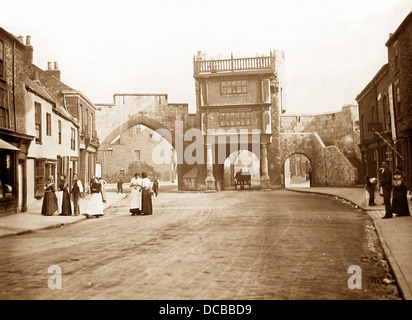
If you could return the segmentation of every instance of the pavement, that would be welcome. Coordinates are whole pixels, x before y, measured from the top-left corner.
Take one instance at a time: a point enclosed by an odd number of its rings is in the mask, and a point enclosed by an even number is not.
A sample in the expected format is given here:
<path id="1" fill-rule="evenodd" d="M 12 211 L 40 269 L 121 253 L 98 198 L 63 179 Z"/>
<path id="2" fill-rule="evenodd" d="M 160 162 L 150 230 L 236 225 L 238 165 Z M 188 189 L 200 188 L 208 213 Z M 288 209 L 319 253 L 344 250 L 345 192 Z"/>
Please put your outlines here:
<path id="1" fill-rule="evenodd" d="M 91 195 L 86 194 L 79 200 L 81 214 L 77 216 L 59 216 L 57 213 L 51 216 L 47 216 L 41 215 L 41 208 L 43 199 L 37 200 L 29 205 L 27 211 L 4 216 L 0 216 L 0 238 L 15 236 L 33 232 L 41 230 L 60 227 L 64 225 L 76 223 L 87 219 L 87 217 L 81 213 L 84 213 Z M 126 197 L 126 193 L 122 193 L 110 192 L 106 192 L 106 203 L 104 203 L 104 211 L 117 203 Z"/>
<path id="2" fill-rule="evenodd" d="M 319 194 L 331 196 L 351 204 L 356 208 L 366 212 L 372 219 L 387 260 L 391 268 L 396 279 L 399 290 L 404 300 L 412 300 L 412 216 L 397 217 L 396 215 L 391 219 L 382 219 L 385 213 L 385 209 L 383 203 L 383 198 L 376 193 L 375 198 L 376 206 L 370 207 L 365 198 L 365 191 L 362 187 L 350 188 L 316 187 L 288 187 L 287 189 L 292 191 Z M 412 202 L 411 195 L 408 195 L 408 201 L 411 214 L 412 212 Z"/>
<path id="3" fill-rule="evenodd" d="M 384 215 L 384 207 L 382 198 L 376 193 L 375 200 L 376 206 L 370 207 L 365 198 L 365 191 L 362 187 L 347 188 L 325 187 L 287 187 L 286 189 L 291 191 L 326 195 L 331 196 L 351 204 L 356 208 L 368 214 L 372 219 L 387 259 L 396 279 L 402 297 L 406 300 L 412 300 L 412 216 L 404 217 L 396 217 L 389 219 L 381 219 Z M 43 216 L 40 212 L 41 210 L 42 200 L 30 205 L 27 212 L 9 215 L 0 217 L 0 238 L 9 237 L 37 231 L 39 230 L 60 227 L 67 224 L 77 223 L 86 219 L 85 215 L 75 216 L 61 216 L 57 215 L 49 216 Z M 108 209 L 126 197 L 127 193 L 119 194 L 115 192 L 114 186 L 108 186 L 106 194 L 107 196 L 107 201 L 104 205 L 104 210 Z M 91 195 L 81 198 L 80 203 L 81 212 L 84 212 Z M 409 194 L 408 199 L 411 213 L 412 211 L 412 200 Z"/>

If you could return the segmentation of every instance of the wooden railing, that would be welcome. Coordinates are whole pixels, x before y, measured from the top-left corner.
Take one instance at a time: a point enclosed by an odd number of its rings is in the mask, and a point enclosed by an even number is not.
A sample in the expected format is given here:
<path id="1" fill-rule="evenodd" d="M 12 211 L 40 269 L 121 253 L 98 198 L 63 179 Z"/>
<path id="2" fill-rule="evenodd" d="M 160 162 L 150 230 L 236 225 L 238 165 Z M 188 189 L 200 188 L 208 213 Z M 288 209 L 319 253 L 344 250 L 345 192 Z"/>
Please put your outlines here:
<path id="1" fill-rule="evenodd" d="M 267 57 L 240 58 L 235 59 L 232 57 L 231 59 L 209 60 L 194 60 L 194 73 L 197 74 L 209 73 L 230 72 L 240 71 L 259 70 L 266 69 L 270 70 L 274 70 L 274 61 L 271 56 Z"/>

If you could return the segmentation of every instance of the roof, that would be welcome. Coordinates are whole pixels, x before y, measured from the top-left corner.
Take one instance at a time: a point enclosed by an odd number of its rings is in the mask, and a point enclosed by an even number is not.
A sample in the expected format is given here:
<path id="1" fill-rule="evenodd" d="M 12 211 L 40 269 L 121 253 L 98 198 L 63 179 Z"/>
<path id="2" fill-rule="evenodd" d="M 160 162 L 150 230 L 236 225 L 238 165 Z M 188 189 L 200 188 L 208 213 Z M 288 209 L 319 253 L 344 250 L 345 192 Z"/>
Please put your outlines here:
<path id="1" fill-rule="evenodd" d="M 381 78 L 389 72 L 389 68 L 388 64 L 386 64 L 381 67 L 381 68 L 376 74 L 373 78 L 366 86 L 357 96 L 355 99 L 357 101 L 361 100 L 371 89 L 375 85 L 376 85 Z"/>
<path id="2" fill-rule="evenodd" d="M 397 39 L 400 34 L 408 24 L 412 22 L 412 9 L 410 12 L 402 22 L 393 34 L 391 34 L 388 40 L 385 44 L 387 47 Z"/>
<path id="3" fill-rule="evenodd" d="M 47 88 L 43 86 L 39 80 L 34 81 L 25 76 L 23 81 L 26 87 L 33 92 L 53 105 L 55 106 L 54 111 L 64 118 L 70 121 L 77 126 L 79 126 L 78 121 L 62 106 L 57 98 L 53 96 Z"/>
<path id="4" fill-rule="evenodd" d="M 7 31 L 1 27 L 0 28 L 0 33 L 2 33 L 6 35 L 8 37 L 13 40 L 19 45 L 23 47 L 26 47 L 26 45 L 22 42 L 15 36 Z"/>

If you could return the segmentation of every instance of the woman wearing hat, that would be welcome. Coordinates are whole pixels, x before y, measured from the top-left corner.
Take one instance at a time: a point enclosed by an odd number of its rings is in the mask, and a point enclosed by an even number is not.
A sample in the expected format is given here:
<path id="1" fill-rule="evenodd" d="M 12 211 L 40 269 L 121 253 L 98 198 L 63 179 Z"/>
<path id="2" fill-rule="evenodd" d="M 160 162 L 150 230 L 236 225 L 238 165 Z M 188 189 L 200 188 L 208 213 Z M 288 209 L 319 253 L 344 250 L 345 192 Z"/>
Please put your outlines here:
<path id="1" fill-rule="evenodd" d="M 44 189 L 45 189 L 45 193 L 44 195 L 41 213 L 43 215 L 50 216 L 54 214 L 58 209 L 58 202 L 56 194 L 55 195 L 55 190 L 54 179 L 52 175 L 50 175 L 46 182 Z"/>

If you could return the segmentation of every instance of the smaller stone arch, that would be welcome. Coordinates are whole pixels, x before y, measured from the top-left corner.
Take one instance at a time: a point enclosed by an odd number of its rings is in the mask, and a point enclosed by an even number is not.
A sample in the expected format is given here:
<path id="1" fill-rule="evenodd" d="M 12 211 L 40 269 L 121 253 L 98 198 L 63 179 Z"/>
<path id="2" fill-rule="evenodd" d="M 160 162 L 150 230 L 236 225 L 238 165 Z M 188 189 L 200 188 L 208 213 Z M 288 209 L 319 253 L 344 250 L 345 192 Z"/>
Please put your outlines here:
<path id="1" fill-rule="evenodd" d="M 301 178 L 305 177 L 305 184 L 302 180 L 302 186 L 308 187 L 314 185 L 314 175 L 316 171 L 315 167 L 316 167 L 311 159 L 311 157 L 307 155 L 307 153 L 299 151 L 289 153 L 287 156 L 285 156 L 282 162 L 281 172 L 283 173 L 283 179 L 282 183 L 285 187 L 289 186 L 292 182 L 291 183 L 292 177 L 288 174 L 292 174 L 292 172 L 287 173 L 287 162 L 295 158 L 295 160 L 303 157 L 308 160 L 303 164 L 301 158 L 298 163 L 294 163 L 295 166 L 298 165 L 298 167 L 293 168 L 299 172 L 293 172 L 293 174 L 301 177 Z"/>

